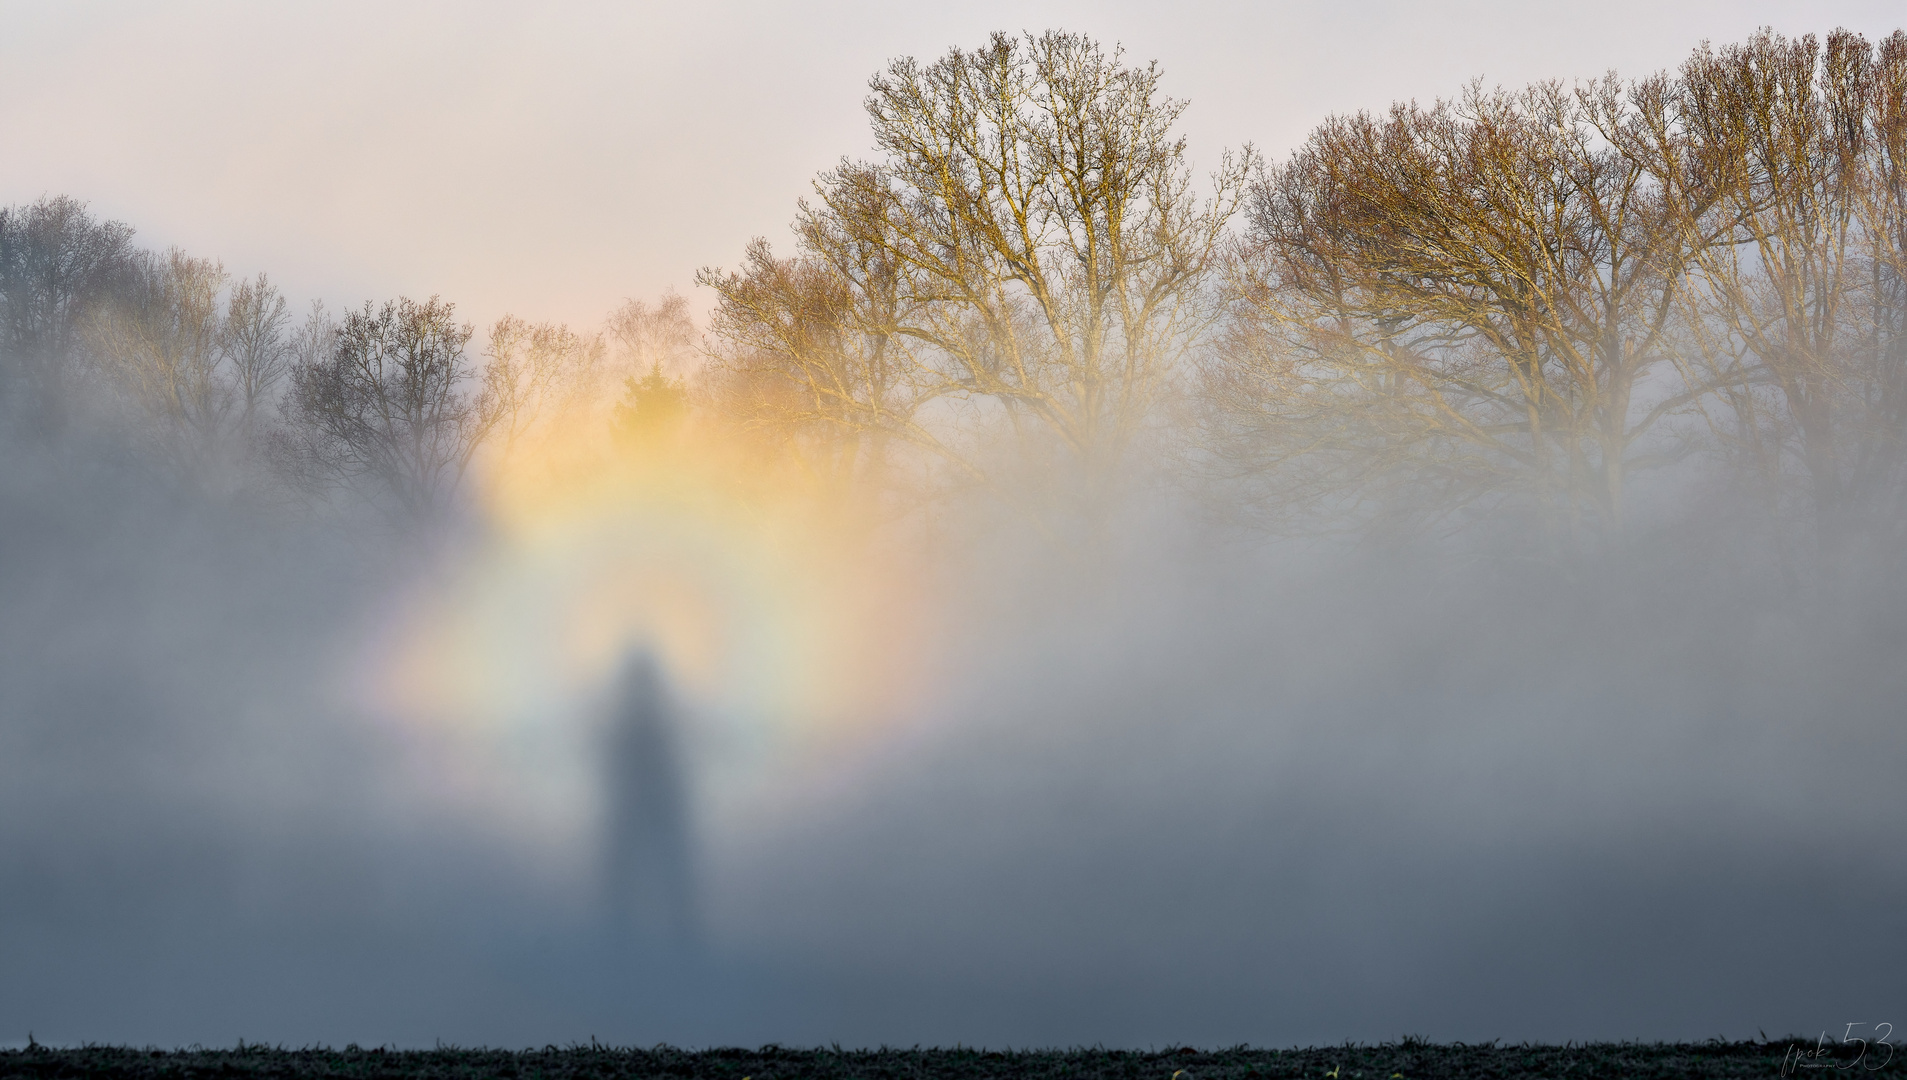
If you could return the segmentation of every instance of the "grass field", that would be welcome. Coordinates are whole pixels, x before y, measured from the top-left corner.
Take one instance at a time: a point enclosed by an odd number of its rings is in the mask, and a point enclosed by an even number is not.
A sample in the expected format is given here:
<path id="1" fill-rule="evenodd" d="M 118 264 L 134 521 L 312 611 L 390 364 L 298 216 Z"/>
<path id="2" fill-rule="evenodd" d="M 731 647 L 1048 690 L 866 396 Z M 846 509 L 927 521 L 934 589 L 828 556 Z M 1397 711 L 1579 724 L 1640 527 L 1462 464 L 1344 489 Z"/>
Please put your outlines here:
<path id="1" fill-rule="evenodd" d="M 1438 1080 L 1442 1078 L 1687 1077 L 1716 1078 L 1897 1074 L 1903 1067 L 1877 1053 L 1863 1058 L 1859 1046 L 1829 1046 L 1817 1057 L 1797 1058 L 1797 1052 L 1815 1052 L 1815 1041 L 1800 1037 L 1766 1042 L 1527 1044 L 1439 1044 L 1420 1041 L 1278 1050 L 1253 1049 L 1117 1051 L 1094 1049 L 1001 1051 L 966 1049 L 724 1049 L 692 1051 L 669 1048 L 637 1049 L 589 1045 L 511 1051 L 450 1048 L 419 1050 L 240 1047 L 233 1049 L 158 1050 L 102 1046 L 0 1050 L 0 1077 L 238 1078 L 243 1077 L 465 1078 L 591 1078 L 658 1077 L 717 1080 L 990 1080 L 1007 1077 L 1076 1080 L 1241 1080 L 1245 1078 L 1334 1080 Z"/>

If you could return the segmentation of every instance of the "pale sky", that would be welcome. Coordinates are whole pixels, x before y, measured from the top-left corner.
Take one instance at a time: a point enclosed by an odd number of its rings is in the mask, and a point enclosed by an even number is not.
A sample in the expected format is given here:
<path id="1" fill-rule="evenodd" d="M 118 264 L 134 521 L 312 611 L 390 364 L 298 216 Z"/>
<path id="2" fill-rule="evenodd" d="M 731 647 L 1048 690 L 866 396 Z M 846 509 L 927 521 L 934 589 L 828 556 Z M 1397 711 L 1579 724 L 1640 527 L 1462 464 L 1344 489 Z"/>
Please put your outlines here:
<path id="1" fill-rule="evenodd" d="M 1907 21 L 1896 3 L 1854 0 L 1718 2 L 1613 0 L 1596 4 L 1382 2 L 1340 3 L 1115 2 L 809 3 L 437 3 L 388 0 L 310 4 L 0 1 L 0 204 L 65 192 L 137 227 L 142 242 L 218 257 L 234 272 L 270 271 L 299 303 L 315 295 L 336 305 L 439 292 L 479 324 L 505 312 L 590 326 L 624 297 L 653 297 L 672 286 L 706 309 L 692 279 L 699 265 L 733 265 L 752 235 L 785 242 L 795 203 L 817 171 L 865 150 L 864 83 L 891 58 L 979 45 L 990 31 L 1066 28 L 1124 44 L 1133 59 L 1161 61 L 1167 93 L 1192 102 L 1183 123 L 1198 163 L 1248 140 L 1278 158 L 1327 114 L 1452 94 L 1473 76 L 1502 84 L 1674 67 L 1699 40 L 1736 41 L 1766 23 L 1790 34 L 1848 26 L 1876 37 Z"/>

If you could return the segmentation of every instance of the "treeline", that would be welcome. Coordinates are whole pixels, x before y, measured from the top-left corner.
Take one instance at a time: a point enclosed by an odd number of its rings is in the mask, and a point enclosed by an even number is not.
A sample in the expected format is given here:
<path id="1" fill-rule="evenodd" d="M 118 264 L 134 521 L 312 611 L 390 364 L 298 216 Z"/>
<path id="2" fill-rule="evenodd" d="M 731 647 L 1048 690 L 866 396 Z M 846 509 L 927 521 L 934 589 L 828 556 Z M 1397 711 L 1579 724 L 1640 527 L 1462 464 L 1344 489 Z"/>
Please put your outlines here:
<path id="1" fill-rule="evenodd" d="M 980 466 L 948 438 L 943 402 L 966 402 L 1066 460 L 1089 495 L 1132 470 L 1134 441 L 1174 421 L 1190 467 L 1237 481 L 1227 492 L 1292 524 L 1309 516 L 1411 528 L 1462 513 L 1527 518 L 1552 551 L 1592 551 L 1623 537 L 1638 476 L 1685 465 L 1675 489 L 1733 483 L 1781 511 L 1799 508 L 1822 563 L 1861 543 L 1899 551 L 1907 487 L 1907 290 L 1907 35 L 1874 43 L 1839 30 L 1824 42 L 1763 32 L 1742 45 L 1698 49 L 1676 74 L 1491 91 L 1474 85 L 1451 100 L 1327 120 L 1281 165 L 1227 155 L 1201 192 L 1173 124 L 1183 106 L 1159 93 L 1159 75 L 1075 35 L 1006 38 L 923 65 L 904 59 L 873 80 L 867 106 L 881 155 L 823 173 L 798 215 L 796 251 L 782 258 L 758 241 L 739 272 L 702 274 L 719 296 L 714 325 L 719 361 L 786 387 L 758 415 L 848 454 L 908 442 L 971 472 Z"/>
<path id="2" fill-rule="evenodd" d="M 604 398 L 616 404 L 605 433 L 624 437 L 667 422 L 682 410 L 693 325 L 683 298 L 627 302 L 591 335 L 507 316 L 490 326 L 481 355 L 473 355 L 474 327 L 457 319 L 452 303 L 401 298 L 332 316 L 319 301 L 295 319 L 287 299 L 265 273 L 235 281 L 220 263 L 181 252 L 141 250 L 125 223 L 99 221 L 72 197 L 48 197 L 0 210 L 0 425 L 16 452 L 106 430 L 129 438 L 136 464 L 154 475 L 203 492 L 287 495 L 312 505 L 360 505 L 405 528 L 430 526 L 454 509 L 474 456 L 486 449 L 503 452 L 532 425 L 572 402 Z"/>
<path id="3" fill-rule="evenodd" d="M 681 303 L 626 308 L 593 336 L 505 319 L 479 362 L 447 303 L 401 301 L 293 326 L 265 277 L 229 285 L 217 264 L 135 251 L 125 226 L 93 222 L 70 200 L 47 200 L 0 215 L 0 298 L 7 316 L 0 384 L 13 423 L 55 427 L 81 381 L 164 421 L 153 451 L 184 467 L 237 438 L 298 491 L 364 491 L 411 515 L 449 500 L 478 447 L 506 444 L 563 395 L 622 403 L 612 424 L 691 411 L 836 479 L 876 487 L 932 480 L 986 488 L 1063 544 L 1093 534 L 1140 477 L 1188 482 L 1272 527 L 1413 530 L 1479 519 L 1524 521 L 1533 544 L 1563 559 L 1603 551 L 1635 534 L 1639 501 L 1748 507 L 1755 527 L 1796 541 L 1811 574 L 1900 553 L 1907 520 L 1907 34 L 1787 38 L 1767 30 L 1738 45 L 1699 48 L 1675 73 L 1503 90 L 1472 85 L 1446 101 L 1328 119 L 1279 164 L 1245 147 L 1198 175 L 1158 71 L 1079 35 L 1002 36 L 927 64 L 904 58 L 874 77 L 867 103 L 877 154 L 824 172 L 798 210 L 792 252 L 754 241 L 737 269 L 700 272 L 716 303 L 698 347 Z M 700 360 L 689 383 L 672 378 L 692 347 Z"/>

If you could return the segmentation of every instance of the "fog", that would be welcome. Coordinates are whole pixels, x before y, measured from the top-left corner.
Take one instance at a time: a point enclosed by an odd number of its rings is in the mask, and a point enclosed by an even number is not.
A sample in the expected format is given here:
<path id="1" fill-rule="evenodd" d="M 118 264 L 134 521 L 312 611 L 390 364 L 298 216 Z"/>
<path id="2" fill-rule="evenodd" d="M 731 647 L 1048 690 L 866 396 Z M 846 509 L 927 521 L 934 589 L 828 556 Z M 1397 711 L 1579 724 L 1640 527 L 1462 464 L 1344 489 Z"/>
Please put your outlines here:
<path id="1" fill-rule="evenodd" d="M 1904 870 L 1899 583 L 1867 581 L 1844 606 L 1798 604 L 1776 581 L 1679 550 L 1571 582 L 1473 550 L 1264 546 L 1140 506 L 1118 550 L 1083 577 L 1008 543 L 939 566 L 966 597 L 950 606 L 935 687 L 824 768 L 757 784 L 756 816 L 694 834 L 695 932 L 662 942 L 619 933 L 586 874 L 572 880 L 432 790 L 420 745 L 354 711 L 336 688 L 368 610 L 417 565 L 354 558 L 348 537 L 143 488 L 102 459 L 10 457 L 6 476 L 4 754 L 0 754 L 0 1016 L 43 1041 L 537 1044 L 583 1039 L 698 1044 L 1284 1044 L 1384 1038 L 1690 1038 L 1813 1030 L 1898 1008 Z"/>
<path id="2" fill-rule="evenodd" d="M 727 39 L 672 22 L 642 46 L 713 91 L 639 129 L 603 132 L 566 95 L 596 100 L 616 38 L 571 11 L 526 40 L 449 18 L 402 78 L 335 39 L 290 52 L 291 80 L 226 28 L 195 43 L 252 73 L 260 100 L 326 114 L 216 129 L 150 124 L 85 143 L 90 116 L 126 86 L 101 77 L 8 114 L 0 169 L 0 1044 L 1320 1045 L 1408 1036 L 1439 1040 L 1697 1039 L 1837 1031 L 1907 1018 L 1907 33 L 1821 42 L 1717 22 L 1717 47 L 1610 27 L 1511 79 L 1578 78 L 1620 59 L 1662 78 L 1493 90 L 1439 65 L 1550 58 L 1512 31 L 1376 39 L 1342 67 L 1252 82 L 1240 31 L 1166 34 L 1163 68 L 1081 33 L 986 37 L 939 21 L 796 49 L 766 23 Z M 428 171 L 325 172 L 453 119 L 452 166 L 542 124 L 551 142 L 453 185 Z M 134 27 L 87 39 L 88 14 L 13 16 L 30 35 L 100 42 L 79 70 L 152 75 Z M 309 73 L 375 67 L 342 112 Z M 149 131 L 177 131 L 163 169 L 133 170 Z"/>

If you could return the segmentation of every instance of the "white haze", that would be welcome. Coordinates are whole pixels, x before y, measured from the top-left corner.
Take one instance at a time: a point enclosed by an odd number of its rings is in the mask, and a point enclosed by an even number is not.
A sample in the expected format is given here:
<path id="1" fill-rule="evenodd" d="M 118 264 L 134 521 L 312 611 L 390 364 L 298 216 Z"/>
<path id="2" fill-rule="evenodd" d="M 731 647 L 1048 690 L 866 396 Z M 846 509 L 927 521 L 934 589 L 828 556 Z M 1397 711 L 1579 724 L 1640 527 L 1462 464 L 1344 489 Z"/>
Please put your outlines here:
<path id="1" fill-rule="evenodd" d="M 1285 1044 L 1402 1037 L 1576 1039 L 1778 1035 L 1907 1018 L 1906 724 L 1907 582 L 1871 576 L 1826 599 L 1784 578 L 1748 512 L 1658 498 L 1627 549 L 1567 575 L 1486 531 L 1402 548 L 1266 542 L 1195 513 L 1201 493 L 1169 488 L 1137 498 L 1095 570 L 1074 569 L 981 509 L 948 511 L 949 557 L 930 567 L 961 600 L 943 667 L 959 677 L 825 783 L 694 849 L 697 934 L 637 943 L 604 931 L 595 899 L 419 786 L 419 747 L 358 711 L 339 682 L 390 592 L 435 571 L 437 556 L 389 548 L 369 526 L 168 488 L 100 426 L 57 447 L 0 444 L 0 1042 L 532 1044 L 578 1040 L 690 1044 Z M 1160 58 L 1202 161 L 1250 138 L 1276 156 L 1326 114 L 1449 91 L 1476 74 L 1500 83 L 1672 67 L 1700 37 L 1737 41 L 1764 21 L 1790 32 L 1892 28 L 1892 4 L 1638 4 L 1532 11 L 1525 5 L 1029 5 L 539 9 L 389 4 L 320 8 L 0 4 L 0 206 L 65 192 L 140 227 L 139 239 L 271 269 L 295 298 L 445 294 L 479 325 L 503 311 L 588 324 L 626 295 L 654 295 L 785 226 L 813 173 L 864 147 L 863 81 L 893 55 L 935 56 L 997 28 L 1067 26 Z M 440 155 L 399 156 L 418 131 L 440 136 Z"/>
<path id="2" fill-rule="evenodd" d="M 595 896 L 415 785 L 418 747 L 355 713 L 336 683 L 369 611 L 430 562 L 388 553 L 359 527 L 164 490 L 103 439 L 57 451 L 20 450 L 0 474 L 0 1014 L 8 1037 L 47 1041 L 539 1044 L 589 1039 L 687 1044 L 1286 1044 L 1423 1035 L 1439 1039 L 1693 1038 L 1787 1033 L 1900 1015 L 1907 870 L 1897 825 L 1906 818 L 1902 583 L 1872 580 L 1830 605 L 1764 572 L 1740 519 L 1660 510 L 1677 532 L 1570 575 L 1520 557 L 1513 537 L 1378 549 L 1346 544 L 1264 545 L 1190 515 L 1184 491 L 1139 499 L 1095 571 L 1074 570 L 981 513 L 946 524 L 958 554 L 934 570 L 960 585 L 950 693 L 903 717 L 836 777 L 694 850 L 694 937 L 641 942 L 605 930 Z"/>

